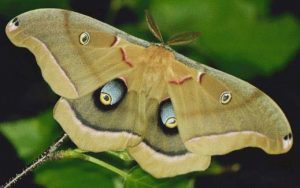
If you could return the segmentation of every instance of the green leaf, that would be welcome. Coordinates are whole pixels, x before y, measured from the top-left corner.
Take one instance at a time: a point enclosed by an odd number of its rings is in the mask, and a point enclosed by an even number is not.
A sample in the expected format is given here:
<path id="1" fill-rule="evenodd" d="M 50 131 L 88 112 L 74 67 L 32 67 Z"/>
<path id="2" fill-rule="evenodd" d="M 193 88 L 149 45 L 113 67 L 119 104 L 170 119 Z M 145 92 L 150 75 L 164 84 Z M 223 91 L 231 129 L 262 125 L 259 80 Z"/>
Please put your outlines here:
<path id="1" fill-rule="evenodd" d="M 5 135 L 15 148 L 19 156 L 28 163 L 31 162 L 53 143 L 62 133 L 61 129 L 57 125 L 55 121 L 52 116 L 52 112 L 48 111 L 36 117 L 26 119 L 3 123 L 0 124 L 0 130 L 3 135 Z M 1 151 L 2 153 L 5 151 Z"/>
<path id="2" fill-rule="evenodd" d="M 179 176 L 171 178 L 156 179 L 149 174 L 144 171 L 139 167 L 134 167 L 129 174 L 125 181 L 124 187 L 127 188 L 153 188 L 151 187 L 160 188 L 171 188 L 169 187 L 176 188 L 193 188 L 194 186 L 194 179 L 187 175 Z"/>
<path id="3" fill-rule="evenodd" d="M 69 0 L 25 0 L 27 1 L 21 0 L 1 0 L 0 3 L 0 13 L 5 16 L 9 19 L 22 13 L 26 11 L 35 9 L 40 8 L 44 8 L 48 7 L 55 8 L 64 8 L 68 9 L 69 7 Z"/>
<path id="4" fill-rule="evenodd" d="M 71 159 L 73 160 L 67 159 L 69 160 L 51 161 L 45 164 L 35 171 L 35 181 L 40 185 L 46 188 L 62 187 L 65 188 L 83 188 L 81 187 L 96 188 L 102 187 L 107 188 L 112 188 L 118 181 L 119 176 L 118 176 L 107 170 L 89 162 L 84 161 L 77 159 Z"/>
<path id="5" fill-rule="evenodd" d="M 248 0 L 203 0 L 199 1 L 189 0 L 184 1 L 178 0 L 168 0 L 164 1 L 158 0 L 152 0 L 150 9 L 154 16 L 157 17 L 157 22 L 160 26 L 161 32 L 170 35 L 175 32 L 188 31 L 197 31 L 201 32 L 201 37 L 193 45 L 195 52 L 189 52 L 192 54 L 198 53 L 196 59 L 205 59 L 206 64 L 211 63 L 226 72 L 232 73 L 244 78 L 250 78 L 257 75 L 263 75 L 267 76 L 281 69 L 294 57 L 300 46 L 300 26 L 298 21 L 293 16 L 286 14 L 275 17 L 268 16 L 269 10 L 269 0 L 254 1 Z M 187 53 L 183 55 L 189 56 L 191 54 Z"/>

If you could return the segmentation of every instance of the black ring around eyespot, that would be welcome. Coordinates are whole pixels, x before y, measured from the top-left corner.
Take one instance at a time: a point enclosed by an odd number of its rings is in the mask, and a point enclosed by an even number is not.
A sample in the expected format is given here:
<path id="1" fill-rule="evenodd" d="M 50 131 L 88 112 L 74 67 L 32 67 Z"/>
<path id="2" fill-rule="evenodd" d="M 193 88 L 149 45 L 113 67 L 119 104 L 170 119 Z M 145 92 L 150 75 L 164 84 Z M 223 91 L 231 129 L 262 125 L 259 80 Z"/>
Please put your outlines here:
<path id="1" fill-rule="evenodd" d="M 118 78 L 113 80 L 116 81 L 120 84 L 123 89 L 122 95 L 120 100 L 114 104 L 112 105 L 105 105 L 100 102 L 100 96 L 102 88 L 106 85 L 107 84 L 105 84 L 95 91 L 94 92 L 92 96 L 93 98 L 94 103 L 97 108 L 102 111 L 110 111 L 116 109 L 117 107 L 123 100 L 124 99 L 128 89 L 126 85 L 122 79 L 121 79 Z"/>
<path id="2" fill-rule="evenodd" d="M 179 133 L 178 128 L 179 127 L 171 128 L 166 127 L 166 125 L 162 122 L 161 115 L 160 115 L 162 110 L 162 106 L 165 104 L 170 102 L 171 104 L 171 102 L 170 98 L 169 98 L 165 100 L 160 103 L 158 110 L 158 114 L 157 118 L 158 120 L 158 124 L 159 128 L 163 131 L 164 134 L 169 135 L 175 135 Z"/>

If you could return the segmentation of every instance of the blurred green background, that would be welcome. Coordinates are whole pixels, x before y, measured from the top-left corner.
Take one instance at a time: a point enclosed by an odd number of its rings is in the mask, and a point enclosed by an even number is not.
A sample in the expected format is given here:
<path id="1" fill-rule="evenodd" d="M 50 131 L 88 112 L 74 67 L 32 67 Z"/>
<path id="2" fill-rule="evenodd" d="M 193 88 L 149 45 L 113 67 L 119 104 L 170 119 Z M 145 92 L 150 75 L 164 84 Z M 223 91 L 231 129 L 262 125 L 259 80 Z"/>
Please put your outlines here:
<path id="1" fill-rule="evenodd" d="M 190 45 L 174 48 L 179 52 L 199 62 L 206 64 L 247 80 L 267 93 L 280 105 L 290 121 L 295 139 L 293 148 L 287 155 L 269 156 L 260 150 L 249 148 L 226 155 L 215 157 L 214 165 L 206 172 L 194 173 L 164 181 L 156 181 L 139 169 L 133 169 L 132 176 L 143 182 L 147 182 L 146 186 L 167 187 L 283 187 L 299 187 L 299 174 L 300 163 L 298 158 L 300 151 L 297 140 L 300 131 L 297 125 L 299 121 L 300 95 L 299 83 L 300 79 L 300 58 L 299 54 L 300 40 L 299 3 L 292 0 L 192 0 L 103 0 L 99 1 L 93 0 L 82 1 L 75 0 L 0 0 L 0 38 L 1 60 L 0 79 L 1 91 L 0 104 L 1 108 L 0 125 L 0 186 L 34 159 L 63 132 L 53 119 L 51 110 L 58 98 L 50 89 L 41 77 L 39 69 L 32 54 L 26 50 L 15 47 L 9 41 L 4 32 L 6 24 L 11 18 L 23 12 L 38 8 L 62 8 L 76 11 L 88 15 L 121 29 L 130 34 L 150 41 L 157 42 L 148 30 L 145 22 L 144 9 L 150 9 L 160 28 L 165 39 L 178 32 L 189 31 L 196 31 L 201 32 L 201 37 Z M 51 161 L 20 181 L 15 187 L 122 187 L 123 182 L 118 176 L 109 171 L 87 162 L 76 160 Z M 106 154 L 97 156 L 124 168 L 130 168 L 125 163 Z M 240 168 L 236 170 L 232 169 L 233 164 L 239 164 Z M 137 182 L 127 182 L 129 188 Z M 64 147 L 74 147 L 71 142 Z"/>

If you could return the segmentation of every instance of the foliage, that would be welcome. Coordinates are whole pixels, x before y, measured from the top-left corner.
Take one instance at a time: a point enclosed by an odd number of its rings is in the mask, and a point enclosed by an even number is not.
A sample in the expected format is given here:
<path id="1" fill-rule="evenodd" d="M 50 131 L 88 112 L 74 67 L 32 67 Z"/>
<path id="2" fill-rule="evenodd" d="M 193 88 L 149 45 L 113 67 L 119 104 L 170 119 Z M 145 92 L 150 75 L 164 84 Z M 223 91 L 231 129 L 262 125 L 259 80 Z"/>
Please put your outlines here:
<path id="1" fill-rule="evenodd" d="M 15 121 L 3 123 L 0 125 L 0 129 L 1 133 L 5 135 L 15 148 L 22 159 L 28 163 L 32 162 L 35 159 L 48 147 L 52 144 L 52 143 L 62 132 L 58 127 L 52 117 L 52 113 L 49 111 L 42 114 L 36 117 Z"/>
<path id="2" fill-rule="evenodd" d="M 100 167 L 84 161 L 73 159 L 75 160 L 67 160 L 53 161 L 49 162 L 42 166 L 35 172 L 36 176 L 35 175 L 36 182 L 44 187 L 48 187 L 50 188 L 55 187 L 74 188 L 87 187 L 91 188 L 95 188 L 103 187 L 114 187 L 116 181 L 120 181 L 116 175 L 109 171 Z"/>

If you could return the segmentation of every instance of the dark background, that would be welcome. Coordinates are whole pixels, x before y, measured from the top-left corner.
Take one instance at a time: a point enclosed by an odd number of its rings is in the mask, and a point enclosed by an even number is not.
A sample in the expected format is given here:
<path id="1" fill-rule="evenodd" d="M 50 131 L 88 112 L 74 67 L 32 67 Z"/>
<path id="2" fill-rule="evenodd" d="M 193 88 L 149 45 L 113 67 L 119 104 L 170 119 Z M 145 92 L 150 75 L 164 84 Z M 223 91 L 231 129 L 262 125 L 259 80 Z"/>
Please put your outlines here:
<path id="1" fill-rule="evenodd" d="M 300 54 L 298 53 L 288 64 L 285 68 L 275 73 L 270 77 L 266 77 L 258 76 L 249 80 L 248 81 L 262 90 L 272 97 L 279 105 L 285 113 L 292 126 L 294 138 L 294 143 L 293 147 L 289 153 L 282 155 L 267 155 L 261 150 L 249 148 L 233 152 L 228 155 L 215 157 L 215 159 L 225 166 L 235 163 L 241 164 L 241 170 L 236 173 L 226 173 L 216 176 L 203 176 L 199 177 L 196 183 L 197 187 L 285 187 L 300 187 L 300 164 L 299 160 L 300 152 L 300 147 L 297 141 L 300 134 L 299 124 L 300 94 Z M 5 35 L 4 28 L 9 20 L 0 14 L 0 46 L 1 52 L 0 85 L 1 89 L 0 106 L 0 120 L 1 122 L 34 116 L 44 111 L 53 107 L 58 97 L 51 92 L 48 86 L 41 77 L 39 69 L 32 54 L 26 50 L 18 48 L 12 45 Z M 24 163 L 18 157 L 14 148 L 4 136 L 0 133 L 0 184 L 6 181 L 17 172 L 24 168 Z M 71 0 L 70 5 L 71 9 L 96 18 L 102 20 L 109 19 L 110 1 L 90 1 Z M 289 12 L 300 19 L 300 8 L 296 0 L 273 0 L 271 3 L 271 12 L 272 16 L 277 16 L 284 13 Z M 119 10 L 116 14 L 112 24 L 117 27 L 123 24 L 136 22 L 139 18 L 135 10 L 125 7 Z M 33 184 L 33 176 L 29 175 L 21 180 L 21 182 L 15 187 L 39 187 Z"/>

